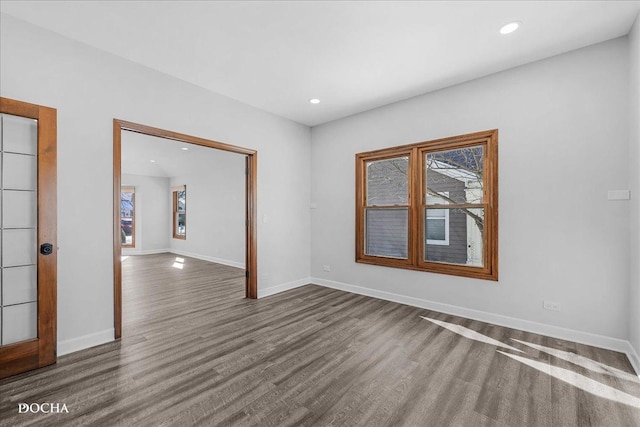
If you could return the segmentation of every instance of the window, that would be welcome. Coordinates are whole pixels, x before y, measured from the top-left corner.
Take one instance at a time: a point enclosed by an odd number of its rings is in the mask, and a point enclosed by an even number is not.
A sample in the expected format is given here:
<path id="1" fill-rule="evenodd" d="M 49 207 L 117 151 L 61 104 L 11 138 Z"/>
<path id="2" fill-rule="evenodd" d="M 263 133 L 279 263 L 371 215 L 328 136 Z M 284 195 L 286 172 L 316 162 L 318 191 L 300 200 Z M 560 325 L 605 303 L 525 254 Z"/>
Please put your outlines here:
<path id="1" fill-rule="evenodd" d="M 135 248 L 135 187 L 121 187 L 121 203 L 120 210 L 121 232 L 121 242 L 123 248 Z"/>
<path id="2" fill-rule="evenodd" d="M 187 215 L 186 208 L 186 186 L 172 187 L 173 209 L 173 238 L 178 239 L 186 239 L 186 219 Z"/>
<path id="3" fill-rule="evenodd" d="M 498 211 L 497 200 L 497 130 L 482 132 L 364 153 L 356 154 L 357 183 L 356 188 L 356 262 L 494 280 L 498 279 L 497 226 Z"/>
<path id="4" fill-rule="evenodd" d="M 426 237 L 428 245 L 449 245 L 449 209 L 429 209 L 426 214 Z M 443 204 L 446 199 L 427 194 L 427 204 L 436 204 L 441 200 Z M 449 196 L 449 192 L 443 192 L 442 195 L 446 198 Z"/>

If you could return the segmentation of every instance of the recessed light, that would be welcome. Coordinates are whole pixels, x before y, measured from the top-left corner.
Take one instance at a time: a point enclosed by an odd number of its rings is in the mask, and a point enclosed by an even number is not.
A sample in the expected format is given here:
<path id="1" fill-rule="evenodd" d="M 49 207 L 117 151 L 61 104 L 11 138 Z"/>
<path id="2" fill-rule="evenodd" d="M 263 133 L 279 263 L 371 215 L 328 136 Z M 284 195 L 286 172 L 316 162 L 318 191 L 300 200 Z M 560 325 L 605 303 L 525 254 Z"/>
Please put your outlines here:
<path id="1" fill-rule="evenodd" d="M 187 147 L 182 147 L 181 150 L 186 151 L 190 149 Z"/>
<path id="2" fill-rule="evenodd" d="M 500 29 L 500 33 L 504 35 L 509 34 L 515 31 L 519 28 L 520 24 L 519 22 L 512 22 L 505 25 Z"/>
<path id="3" fill-rule="evenodd" d="M 320 100 L 316 98 L 313 98 L 308 101 L 312 104 L 319 104 L 320 102 Z"/>
<path id="4" fill-rule="evenodd" d="M 156 160 L 150 160 L 151 163 L 156 163 Z"/>

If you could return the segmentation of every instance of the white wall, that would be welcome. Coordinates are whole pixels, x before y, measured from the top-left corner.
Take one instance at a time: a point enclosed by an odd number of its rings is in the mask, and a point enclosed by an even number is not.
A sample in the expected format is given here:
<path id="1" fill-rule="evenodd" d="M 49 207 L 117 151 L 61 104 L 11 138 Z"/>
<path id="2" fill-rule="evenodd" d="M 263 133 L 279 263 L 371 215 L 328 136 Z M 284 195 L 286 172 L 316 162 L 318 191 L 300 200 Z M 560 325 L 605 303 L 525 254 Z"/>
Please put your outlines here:
<path id="1" fill-rule="evenodd" d="M 58 240 L 60 248 L 58 263 L 58 348 L 59 355 L 113 338 L 112 183 L 112 119 L 117 118 L 198 136 L 258 150 L 258 216 L 268 215 L 270 221 L 259 224 L 257 231 L 258 244 L 259 292 L 287 283 L 304 280 L 309 276 L 310 260 L 309 168 L 310 132 L 307 127 L 265 112 L 71 40 L 3 14 L 0 23 L 0 89 L 2 96 L 58 108 Z M 91 232 L 77 233 L 77 224 Z"/>
<path id="2" fill-rule="evenodd" d="M 630 209 L 630 232 L 631 244 L 630 259 L 631 275 L 629 300 L 630 304 L 629 331 L 630 341 L 636 352 L 636 358 L 640 351 L 640 15 L 636 20 L 629 37 L 630 70 L 629 74 L 630 78 L 630 150 L 629 161 L 631 200 Z M 640 368 L 640 359 L 636 359 L 636 368 Z"/>
<path id="3" fill-rule="evenodd" d="M 122 186 L 130 186 L 135 187 L 135 248 L 123 248 L 122 255 L 156 252 L 169 249 L 170 225 L 170 193 L 169 178 L 127 174 L 121 174 L 121 180 Z"/>
<path id="4" fill-rule="evenodd" d="M 170 186 L 186 185 L 187 193 L 186 210 L 187 208 L 186 240 L 170 238 L 170 249 L 175 252 L 237 267 L 244 268 L 245 262 L 245 156 L 216 150 L 207 150 L 190 165 L 190 171 L 182 176 L 171 177 Z"/>
<path id="5" fill-rule="evenodd" d="M 461 308 L 517 319 L 622 339 L 628 338 L 629 224 L 628 202 L 607 202 L 607 189 L 626 189 L 628 181 L 628 45 L 625 37 L 589 47 L 315 127 L 312 131 L 312 202 L 318 206 L 312 210 L 312 276 L 320 282 L 335 286 L 356 285 L 372 293 L 408 297 L 435 302 L 437 306 L 459 312 Z M 355 263 L 354 225 L 355 221 L 354 155 L 359 152 L 474 132 L 499 128 L 499 282 L 486 281 Z M 561 312 L 543 310 L 543 299 L 561 303 Z M 331 272 L 324 272 L 321 265 L 331 265 Z"/>

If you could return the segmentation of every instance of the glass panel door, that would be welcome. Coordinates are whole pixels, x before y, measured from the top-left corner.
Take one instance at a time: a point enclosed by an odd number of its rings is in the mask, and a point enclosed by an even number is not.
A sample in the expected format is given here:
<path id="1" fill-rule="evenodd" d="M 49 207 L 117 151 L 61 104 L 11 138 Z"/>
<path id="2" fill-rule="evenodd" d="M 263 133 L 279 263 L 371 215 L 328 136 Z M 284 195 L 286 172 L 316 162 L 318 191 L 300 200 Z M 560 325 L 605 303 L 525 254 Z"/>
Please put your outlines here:
<path id="1" fill-rule="evenodd" d="M 37 120 L 5 114 L 0 114 L 0 191 L 1 220 L 0 225 L 2 243 L 0 247 L 0 265 L 1 269 L 0 282 L 0 344 L 4 346 L 38 337 L 37 264 L 37 147 L 38 124 Z"/>
<path id="2" fill-rule="evenodd" d="M 57 130 L 57 111 L 52 108 L 0 97 L 0 379 L 55 363 L 57 340 Z"/>

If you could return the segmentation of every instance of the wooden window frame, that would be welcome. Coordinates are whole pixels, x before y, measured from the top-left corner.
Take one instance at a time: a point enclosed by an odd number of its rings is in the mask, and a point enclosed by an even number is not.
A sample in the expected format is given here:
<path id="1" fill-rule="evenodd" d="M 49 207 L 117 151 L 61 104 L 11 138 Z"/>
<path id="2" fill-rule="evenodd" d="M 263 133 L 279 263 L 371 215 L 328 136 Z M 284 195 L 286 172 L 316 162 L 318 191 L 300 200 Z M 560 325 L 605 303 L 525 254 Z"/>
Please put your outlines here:
<path id="1" fill-rule="evenodd" d="M 186 201 L 186 185 L 177 188 L 172 188 L 172 218 L 173 216 L 172 225 L 172 234 L 174 239 L 186 240 L 186 220 L 187 216 Z M 178 191 L 185 191 L 185 207 L 184 211 L 185 221 L 185 234 L 178 234 L 176 230 L 178 225 L 177 221 L 178 209 Z"/>
<path id="2" fill-rule="evenodd" d="M 401 268 L 496 281 L 498 280 L 498 129 L 479 132 L 356 154 L 356 262 L 381 266 Z M 425 154 L 432 152 L 466 148 L 482 146 L 484 150 L 483 163 L 483 202 L 479 204 L 465 204 L 447 205 L 449 209 L 457 207 L 484 208 L 483 267 L 438 262 L 424 261 L 424 233 L 425 221 L 423 212 L 426 206 L 424 179 L 426 175 Z M 408 259 L 392 258 L 369 255 L 365 253 L 365 217 L 367 209 L 366 192 L 367 185 L 366 166 L 367 162 L 394 158 L 408 155 L 409 161 L 408 172 Z"/>
<path id="3" fill-rule="evenodd" d="M 136 218 L 136 204 L 135 191 L 135 187 L 129 186 L 121 186 L 121 192 L 129 192 L 133 194 L 132 198 L 133 206 L 133 215 L 131 218 L 131 231 L 132 241 L 130 245 L 122 243 L 122 248 L 135 248 L 135 234 L 136 226 L 135 228 Z M 121 220 L 126 217 L 121 216 Z"/>

